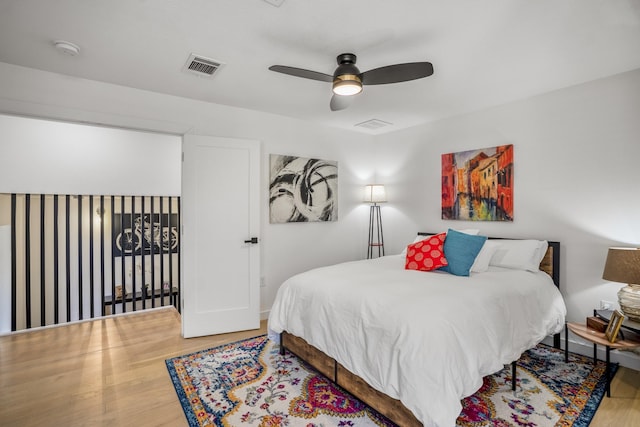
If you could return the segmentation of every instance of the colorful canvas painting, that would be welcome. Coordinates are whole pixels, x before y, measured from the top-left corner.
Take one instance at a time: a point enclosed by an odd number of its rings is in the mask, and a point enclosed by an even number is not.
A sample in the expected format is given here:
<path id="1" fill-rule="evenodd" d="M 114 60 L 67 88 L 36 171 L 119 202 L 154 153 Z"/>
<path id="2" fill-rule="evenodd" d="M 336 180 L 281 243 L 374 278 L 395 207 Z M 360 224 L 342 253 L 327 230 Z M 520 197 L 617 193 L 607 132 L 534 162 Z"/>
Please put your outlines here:
<path id="1" fill-rule="evenodd" d="M 454 153 L 442 154 L 442 194 L 441 199 L 442 219 L 481 221 L 513 221 L 513 144 Z"/>
<path id="2" fill-rule="evenodd" d="M 269 199 L 270 223 L 336 221 L 338 217 L 338 165 L 335 161 L 271 154 L 270 159 L 270 195 Z"/>

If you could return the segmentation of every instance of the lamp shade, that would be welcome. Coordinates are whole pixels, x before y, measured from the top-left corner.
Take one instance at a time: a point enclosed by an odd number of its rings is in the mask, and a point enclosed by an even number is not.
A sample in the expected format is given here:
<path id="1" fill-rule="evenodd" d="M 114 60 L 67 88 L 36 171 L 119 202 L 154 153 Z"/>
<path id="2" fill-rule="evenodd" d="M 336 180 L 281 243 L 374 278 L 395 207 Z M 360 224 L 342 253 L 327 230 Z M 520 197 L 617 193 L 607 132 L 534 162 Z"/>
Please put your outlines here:
<path id="1" fill-rule="evenodd" d="M 629 284 L 640 285 L 640 248 L 626 248 L 614 247 L 609 249 L 602 278 L 605 280 Z"/>
<path id="2" fill-rule="evenodd" d="M 373 203 L 380 203 L 387 202 L 385 189 L 384 185 L 380 184 L 371 184 L 365 186 L 364 202 Z"/>

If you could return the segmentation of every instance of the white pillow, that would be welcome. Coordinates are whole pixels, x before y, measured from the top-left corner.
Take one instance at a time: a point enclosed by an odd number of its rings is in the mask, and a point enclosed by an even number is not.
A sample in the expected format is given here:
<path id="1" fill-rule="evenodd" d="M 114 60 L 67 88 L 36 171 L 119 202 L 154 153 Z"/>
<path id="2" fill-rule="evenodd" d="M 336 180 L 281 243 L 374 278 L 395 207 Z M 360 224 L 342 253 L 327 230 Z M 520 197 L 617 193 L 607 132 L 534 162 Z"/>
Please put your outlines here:
<path id="1" fill-rule="evenodd" d="M 472 235 L 476 235 L 480 232 L 479 231 L 478 229 L 465 229 L 461 230 L 455 230 L 466 234 Z M 417 235 L 414 239 L 410 244 L 416 243 L 423 240 L 431 236 L 425 235 Z M 399 254 L 405 256 L 407 251 L 407 247 L 409 244 L 403 249 L 403 251 Z"/>
<path id="2" fill-rule="evenodd" d="M 475 273 L 485 272 L 488 270 L 491 259 L 498 249 L 500 245 L 500 242 L 496 240 L 486 240 L 476 258 L 473 264 L 470 269 L 471 272 L 477 272 Z"/>
<path id="3" fill-rule="evenodd" d="M 547 241 L 531 240 L 511 240 L 505 239 L 499 241 L 499 246 L 490 261 L 489 265 L 507 268 L 525 270 L 535 272 L 539 270 L 540 263 L 546 252 L 548 247 Z"/>
<path id="4" fill-rule="evenodd" d="M 424 240 L 431 236 L 419 235 L 417 235 L 411 243 L 406 246 L 405 247 L 401 253 L 400 255 L 406 256 L 407 248 L 410 244 L 416 243 L 423 240 Z"/>

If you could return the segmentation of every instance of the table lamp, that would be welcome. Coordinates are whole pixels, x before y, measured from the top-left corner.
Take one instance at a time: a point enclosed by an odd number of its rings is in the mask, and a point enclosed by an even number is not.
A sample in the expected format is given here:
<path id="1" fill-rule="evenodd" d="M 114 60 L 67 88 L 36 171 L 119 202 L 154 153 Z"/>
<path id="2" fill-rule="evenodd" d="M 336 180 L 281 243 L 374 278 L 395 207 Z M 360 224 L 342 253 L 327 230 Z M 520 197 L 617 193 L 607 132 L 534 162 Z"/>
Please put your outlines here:
<path id="1" fill-rule="evenodd" d="M 629 318 L 640 323 L 640 248 L 629 248 L 613 247 L 609 249 L 602 278 L 605 280 L 628 284 L 618 292 L 618 299 L 622 312 Z"/>

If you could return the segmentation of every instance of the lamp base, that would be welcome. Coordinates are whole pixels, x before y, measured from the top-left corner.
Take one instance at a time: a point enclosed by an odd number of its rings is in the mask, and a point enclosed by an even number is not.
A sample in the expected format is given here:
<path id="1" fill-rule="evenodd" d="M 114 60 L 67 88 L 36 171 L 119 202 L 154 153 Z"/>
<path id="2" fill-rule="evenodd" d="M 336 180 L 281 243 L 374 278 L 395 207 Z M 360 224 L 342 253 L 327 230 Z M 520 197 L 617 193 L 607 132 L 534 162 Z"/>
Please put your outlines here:
<path id="1" fill-rule="evenodd" d="M 377 247 L 378 251 L 378 257 L 385 255 L 384 250 L 384 245 L 381 216 L 380 206 L 375 203 L 370 206 L 369 236 L 367 260 L 373 258 L 374 252 L 374 248 Z"/>
<path id="2" fill-rule="evenodd" d="M 640 285 L 627 285 L 618 291 L 618 301 L 622 311 L 628 318 L 637 322 L 640 322 Z"/>

